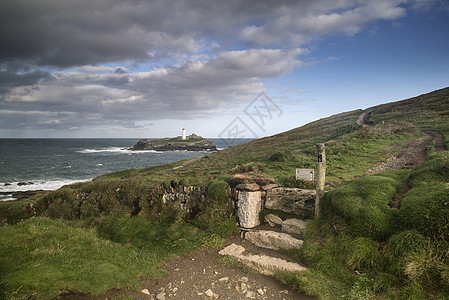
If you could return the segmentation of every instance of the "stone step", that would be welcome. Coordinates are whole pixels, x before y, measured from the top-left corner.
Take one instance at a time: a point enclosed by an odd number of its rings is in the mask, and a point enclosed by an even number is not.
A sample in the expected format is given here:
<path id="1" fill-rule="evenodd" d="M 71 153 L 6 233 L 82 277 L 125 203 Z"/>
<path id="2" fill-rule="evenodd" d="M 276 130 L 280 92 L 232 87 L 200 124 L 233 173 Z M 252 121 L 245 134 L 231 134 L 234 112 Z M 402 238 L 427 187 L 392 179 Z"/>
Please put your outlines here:
<path id="1" fill-rule="evenodd" d="M 249 241 L 259 247 L 264 248 L 276 250 L 283 249 L 289 250 L 290 249 L 299 249 L 303 246 L 303 241 L 294 237 L 287 233 L 279 232 L 268 230 L 254 230 L 245 233 L 244 237 Z"/>
<path id="2" fill-rule="evenodd" d="M 236 259 L 249 267 L 254 269 L 260 273 L 266 275 L 272 275 L 278 271 L 294 272 L 298 272 L 306 270 L 306 268 L 298 264 L 293 262 L 289 262 L 284 259 L 269 256 L 265 255 L 260 255 L 245 253 L 246 249 L 242 246 L 233 243 L 220 251 L 219 252 L 220 255 L 232 257 Z"/>
<path id="3" fill-rule="evenodd" d="M 277 215 L 271 214 L 267 214 L 264 219 L 266 223 L 268 223 L 269 226 L 274 227 L 279 227 L 279 225 L 282 229 L 282 232 L 284 232 L 295 235 L 301 237 L 303 236 L 306 228 L 307 224 L 308 221 L 295 218 L 291 218 L 289 219 L 283 220 L 279 217 Z"/>

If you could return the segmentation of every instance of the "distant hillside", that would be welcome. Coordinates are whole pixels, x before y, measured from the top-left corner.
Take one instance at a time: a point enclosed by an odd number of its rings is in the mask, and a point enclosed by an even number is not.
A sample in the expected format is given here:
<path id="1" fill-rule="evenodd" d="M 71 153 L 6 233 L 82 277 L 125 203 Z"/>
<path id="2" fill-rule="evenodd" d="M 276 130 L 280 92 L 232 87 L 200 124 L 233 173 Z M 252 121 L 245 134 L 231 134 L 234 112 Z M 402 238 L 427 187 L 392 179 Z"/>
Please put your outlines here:
<path id="1" fill-rule="evenodd" d="M 356 124 L 357 119 L 365 111 L 357 110 L 336 115 L 318 120 L 298 128 L 272 136 L 252 141 L 248 143 L 223 150 L 215 153 L 195 162 L 184 168 L 172 173 L 173 177 L 178 175 L 215 177 L 217 175 L 230 175 L 238 171 L 239 167 L 243 170 L 264 173 L 279 180 L 281 184 L 295 185 L 293 178 L 294 169 L 298 167 L 314 167 L 315 161 L 315 152 L 314 145 L 319 142 L 327 143 L 328 163 L 328 178 L 330 183 L 337 183 L 355 177 L 362 176 L 366 170 L 378 162 L 387 159 L 383 153 L 384 150 L 399 142 L 413 139 L 423 136 L 422 130 L 436 130 L 441 132 L 448 142 L 449 130 L 449 87 L 409 99 L 377 106 L 364 110 L 371 112 L 368 122 L 372 127 L 365 128 Z"/>

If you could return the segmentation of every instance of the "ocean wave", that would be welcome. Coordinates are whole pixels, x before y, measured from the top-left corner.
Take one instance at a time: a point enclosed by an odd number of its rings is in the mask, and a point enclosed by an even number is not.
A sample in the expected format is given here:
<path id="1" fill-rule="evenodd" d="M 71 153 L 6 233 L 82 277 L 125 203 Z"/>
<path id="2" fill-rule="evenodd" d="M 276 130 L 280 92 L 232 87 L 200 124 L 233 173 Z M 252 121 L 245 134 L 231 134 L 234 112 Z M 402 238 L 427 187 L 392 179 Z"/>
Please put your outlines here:
<path id="1" fill-rule="evenodd" d="M 88 149 L 86 149 L 75 151 L 78 153 L 85 154 L 106 153 L 126 154 L 141 153 L 164 153 L 162 152 L 150 150 L 137 150 L 139 151 L 133 150 L 129 150 L 128 148 L 116 147 L 110 147 L 106 148 Z"/>
<path id="2" fill-rule="evenodd" d="M 61 179 L 59 180 L 40 180 L 29 182 L 18 182 L 4 183 L 0 183 L 0 193 L 6 193 L 21 192 L 39 190 L 56 190 L 63 186 L 79 182 L 87 182 L 93 179 L 72 180 L 74 179 Z"/>
<path id="3" fill-rule="evenodd" d="M 109 147 L 107 148 L 89 149 L 85 149 L 77 151 L 76 150 L 77 153 L 86 154 L 106 153 L 125 154 L 149 153 L 158 153 L 160 154 L 169 152 L 173 152 L 177 153 L 182 152 L 198 152 L 207 153 L 214 152 L 209 149 L 200 151 L 176 150 L 168 151 L 143 150 L 131 150 L 127 148 L 113 147 Z"/>
<path id="4" fill-rule="evenodd" d="M 2 201 L 6 201 L 17 200 L 13 197 L 12 196 L 14 195 L 10 194 L 4 194 L 6 195 L 0 194 L 0 202 Z"/>

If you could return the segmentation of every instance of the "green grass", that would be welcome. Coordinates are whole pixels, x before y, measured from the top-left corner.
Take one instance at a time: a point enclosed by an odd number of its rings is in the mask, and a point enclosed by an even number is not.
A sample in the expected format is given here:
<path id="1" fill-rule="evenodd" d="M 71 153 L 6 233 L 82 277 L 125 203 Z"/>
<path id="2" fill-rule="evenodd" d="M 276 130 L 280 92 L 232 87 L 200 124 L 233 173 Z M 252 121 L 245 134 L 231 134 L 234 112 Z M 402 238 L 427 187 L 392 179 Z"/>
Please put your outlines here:
<path id="1" fill-rule="evenodd" d="M 140 276 L 151 278 L 159 277 L 163 272 L 156 268 L 162 261 L 158 253 L 145 252 L 133 247 L 112 242 L 98 237 L 94 229 L 77 228 L 64 225 L 60 222 L 42 218 L 35 218 L 14 226 L 8 226 L 0 228 L 0 275 L 2 296 L 6 298 L 13 296 L 17 299 L 48 299 L 56 297 L 60 294 L 71 290 L 97 295 L 114 288 L 129 287 L 136 289 L 140 286 Z"/>
<path id="2" fill-rule="evenodd" d="M 75 291 L 95 296 L 112 289 L 129 288 L 136 290 L 140 287 L 142 278 L 157 278 L 165 273 L 157 267 L 174 256 L 185 255 L 203 248 L 220 248 L 229 235 L 222 236 L 209 230 L 203 230 L 179 220 L 171 224 L 166 224 L 159 222 L 150 222 L 139 216 L 135 217 L 109 215 L 98 220 L 95 228 L 80 227 L 85 223 L 78 221 L 72 221 L 65 224 L 61 222 L 44 218 L 34 218 L 13 226 L 0 227 L 0 298 L 23 299 L 52 299 L 63 293 Z"/>

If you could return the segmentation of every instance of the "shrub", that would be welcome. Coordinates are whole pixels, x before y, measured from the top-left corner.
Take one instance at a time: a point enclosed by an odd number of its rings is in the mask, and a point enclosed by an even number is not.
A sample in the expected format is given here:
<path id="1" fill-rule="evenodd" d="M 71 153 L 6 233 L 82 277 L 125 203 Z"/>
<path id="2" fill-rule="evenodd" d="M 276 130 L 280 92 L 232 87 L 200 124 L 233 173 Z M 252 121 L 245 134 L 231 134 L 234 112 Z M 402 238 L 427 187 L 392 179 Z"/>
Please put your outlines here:
<path id="1" fill-rule="evenodd" d="M 196 228 L 190 225 L 181 222 L 173 224 L 169 224 L 158 222 L 147 221 L 144 217 L 140 216 L 133 217 L 121 216 L 115 216 L 111 215 L 103 218 L 97 227 L 97 232 L 100 237 L 122 244 L 128 244 L 140 248 L 161 253 L 167 258 L 174 253 L 179 254 L 186 254 L 202 246 L 202 240 L 205 235 Z"/>
<path id="2" fill-rule="evenodd" d="M 12 201 L 0 201 L 0 226 L 7 224 L 12 225 L 32 217 L 35 214 L 32 203 Z"/>
<path id="3" fill-rule="evenodd" d="M 48 193 L 44 195 L 36 201 L 36 210 L 39 214 L 43 214 L 51 218 L 56 219 L 75 219 L 79 218 L 80 211 L 79 208 L 79 204 L 77 201 L 77 194 L 75 190 L 64 188 L 62 188 L 56 191 Z"/>

